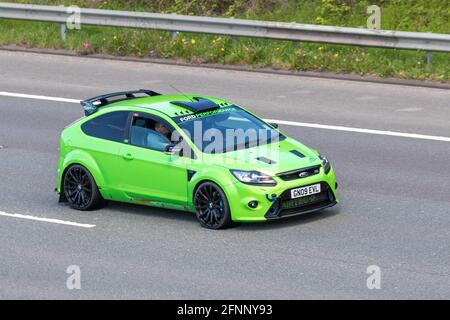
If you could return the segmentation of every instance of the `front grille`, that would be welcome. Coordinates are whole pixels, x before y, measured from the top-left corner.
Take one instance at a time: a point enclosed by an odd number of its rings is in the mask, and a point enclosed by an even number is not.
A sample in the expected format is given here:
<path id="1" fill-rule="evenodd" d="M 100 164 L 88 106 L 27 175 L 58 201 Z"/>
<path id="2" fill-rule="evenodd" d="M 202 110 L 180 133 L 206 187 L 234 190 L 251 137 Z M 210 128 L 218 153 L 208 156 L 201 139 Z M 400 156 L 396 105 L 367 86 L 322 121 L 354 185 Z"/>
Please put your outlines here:
<path id="1" fill-rule="evenodd" d="M 295 209 L 299 207 L 303 207 L 311 204 L 329 200 L 328 196 L 326 192 L 323 192 L 309 196 L 293 199 L 285 200 L 283 201 L 280 209 L 283 211 L 286 210 Z"/>
<path id="2" fill-rule="evenodd" d="M 337 203 L 331 189 L 327 183 L 321 181 L 321 193 L 299 198 L 293 199 L 290 198 L 292 188 L 283 192 L 266 215 L 266 219 L 272 219 L 281 218 L 322 209 L 328 207 L 332 206 Z"/>
<path id="3" fill-rule="evenodd" d="M 316 165 L 316 166 L 309 167 L 290 171 L 277 174 L 278 177 L 285 181 L 289 181 L 308 177 L 318 174 L 320 171 L 320 165 Z"/>

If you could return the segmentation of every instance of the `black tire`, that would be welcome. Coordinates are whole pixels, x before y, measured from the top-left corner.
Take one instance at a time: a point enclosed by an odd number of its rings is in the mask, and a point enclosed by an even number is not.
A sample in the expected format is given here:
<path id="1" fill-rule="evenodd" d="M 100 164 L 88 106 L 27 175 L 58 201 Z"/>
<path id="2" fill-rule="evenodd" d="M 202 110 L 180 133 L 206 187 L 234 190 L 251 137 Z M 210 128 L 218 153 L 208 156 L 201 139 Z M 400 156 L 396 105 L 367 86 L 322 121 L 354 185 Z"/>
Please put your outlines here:
<path id="1" fill-rule="evenodd" d="M 194 195 L 194 205 L 196 209 L 196 216 L 202 227 L 210 229 L 223 229 L 231 226 L 232 222 L 230 208 L 225 194 L 221 188 L 214 183 L 210 182 L 203 182 L 198 187 Z"/>
<path id="2" fill-rule="evenodd" d="M 64 176 L 63 183 L 64 193 L 71 207 L 76 210 L 85 211 L 92 210 L 98 207 L 104 203 L 104 201 L 99 191 L 94 179 L 88 170 L 84 167 L 80 165 L 74 165 L 68 168 Z"/>

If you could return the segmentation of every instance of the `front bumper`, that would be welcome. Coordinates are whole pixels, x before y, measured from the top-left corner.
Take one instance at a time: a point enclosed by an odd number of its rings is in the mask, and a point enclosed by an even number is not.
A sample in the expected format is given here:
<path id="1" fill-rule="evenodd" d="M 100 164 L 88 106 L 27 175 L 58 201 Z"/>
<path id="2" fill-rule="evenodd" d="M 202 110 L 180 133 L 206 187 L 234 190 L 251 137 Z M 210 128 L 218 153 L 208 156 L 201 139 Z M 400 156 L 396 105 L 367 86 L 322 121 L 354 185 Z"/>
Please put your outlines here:
<path id="1" fill-rule="evenodd" d="M 337 204 L 337 202 L 333 192 L 326 182 L 321 182 L 321 192 L 313 195 L 295 199 L 290 199 L 290 189 L 282 193 L 268 211 L 265 216 L 266 220 L 271 220 L 290 217 L 320 210 L 331 207 Z"/>
<path id="2" fill-rule="evenodd" d="M 320 210 L 336 205 L 339 201 L 335 190 L 337 186 L 333 169 L 327 174 L 324 173 L 322 168 L 319 174 L 310 177 L 286 181 L 277 178 L 277 185 L 273 187 L 252 186 L 237 182 L 229 186 L 224 190 L 228 198 L 232 216 L 232 220 L 238 222 L 254 222 L 271 220 L 290 217 L 297 215 Z M 310 196 L 313 199 L 299 198 L 293 204 L 290 195 L 290 189 L 312 185 L 320 182 L 322 192 L 316 195 Z M 251 208 L 248 203 L 255 200 L 258 204 L 255 208 Z"/>

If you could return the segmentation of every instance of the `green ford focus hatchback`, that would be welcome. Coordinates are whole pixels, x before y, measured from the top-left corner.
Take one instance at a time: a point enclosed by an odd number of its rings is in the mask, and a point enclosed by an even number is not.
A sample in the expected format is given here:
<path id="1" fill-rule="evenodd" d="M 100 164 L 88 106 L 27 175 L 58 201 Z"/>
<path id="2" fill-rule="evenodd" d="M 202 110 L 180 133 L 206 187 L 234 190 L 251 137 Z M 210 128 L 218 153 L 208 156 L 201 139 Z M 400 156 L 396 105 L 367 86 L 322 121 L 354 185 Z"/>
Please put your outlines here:
<path id="1" fill-rule="evenodd" d="M 200 95 L 162 95 L 153 91 L 140 90 L 112 93 L 89 99 L 81 102 L 86 116 L 65 128 L 61 135 L 57 188 L 61 202 L 69 202 L 72 208 L 79 210 L 91 210 L 99 207 L 108 200 L 189 211 L 195 213 L 201 225 L 213 229 L 225 228 L 234 222 L 267 221 L 319 210 L 333 206 L 339 202 L 336 192 L 337 185 L 333 169 L 329 161 L 316 151 L 281 133 L 275 124 L 267 123 L 244 109 L 226 100 Z"/>

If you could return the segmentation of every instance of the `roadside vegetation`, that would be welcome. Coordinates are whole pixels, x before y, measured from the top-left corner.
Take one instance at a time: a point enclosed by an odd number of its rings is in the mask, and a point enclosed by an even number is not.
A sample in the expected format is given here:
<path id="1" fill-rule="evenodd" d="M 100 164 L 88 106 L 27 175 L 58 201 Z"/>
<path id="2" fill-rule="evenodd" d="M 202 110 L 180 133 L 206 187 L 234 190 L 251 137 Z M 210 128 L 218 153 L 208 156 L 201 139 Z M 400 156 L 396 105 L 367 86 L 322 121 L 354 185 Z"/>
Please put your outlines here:
<path id="1" fill-rule="evenodd" d="M 60 38 L 58 24 L 4 20 L 0 20 L 0 45 L 15 44 L 26 47 L 68 49 L 83 54 L 103 53 L 125 56 L 178 59 L 192 63 L 217 63 L 250 66 L 256 68 L 268 68 L 310 71 L 323 71 L 392 77 L 450 81 L 450 53 L 434 53 L 432 65 L 426 64 L 426 52 L 356 47 L 255 39 L 184 33 L 174 34 L 170 32 L 146 30 L 82 26 L 81 31 L 69 31 L 65 43 Z M 73 5 L 95 8 L 227 17 L 355 27 L 366 27 L 367 14 L 365 9 L 370 5 L 376 4 L 382 8 L 381 29 L 442 33 L 450 34 L 450 6 L 448 1 L 436 0 L 281 0 L 127 0 L 78 0 L 64 1 L 42 0 L 21 1 L 8 0 L 7 2 L 59 5 L 63 3 L 67 6 Z"/>

